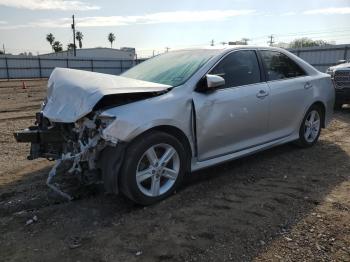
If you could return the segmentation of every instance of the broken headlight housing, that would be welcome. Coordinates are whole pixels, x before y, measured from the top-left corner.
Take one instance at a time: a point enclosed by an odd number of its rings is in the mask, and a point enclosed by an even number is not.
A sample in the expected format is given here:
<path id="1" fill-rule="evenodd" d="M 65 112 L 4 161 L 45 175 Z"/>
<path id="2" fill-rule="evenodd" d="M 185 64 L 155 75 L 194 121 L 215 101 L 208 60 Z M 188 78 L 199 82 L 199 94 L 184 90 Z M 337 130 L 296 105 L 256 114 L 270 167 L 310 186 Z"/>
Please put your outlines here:
<path id="1" fill-rule="evenodd" d="M 99 121 L 101 126 L 103 129 L 107 128 L 110 124 L 116 120 L 116 117 L 114 116 L 104 115 L 100 115 L 97 117 L 97 121 Z"/>
<path id="2" fill-rule="evenodd" d="M 101 128 L 101 138 L 102 138 L 108 142 L 110 142 L 113 144 L 117 144 L 118 140 L 118 139 L 110 135 L 103 131 L 116 120 L 116 118 L 115 116 L 107 115 L 103 114 L 105 115 L 99 115 L 97 118 L 97 122 L 98 120 Z"/>

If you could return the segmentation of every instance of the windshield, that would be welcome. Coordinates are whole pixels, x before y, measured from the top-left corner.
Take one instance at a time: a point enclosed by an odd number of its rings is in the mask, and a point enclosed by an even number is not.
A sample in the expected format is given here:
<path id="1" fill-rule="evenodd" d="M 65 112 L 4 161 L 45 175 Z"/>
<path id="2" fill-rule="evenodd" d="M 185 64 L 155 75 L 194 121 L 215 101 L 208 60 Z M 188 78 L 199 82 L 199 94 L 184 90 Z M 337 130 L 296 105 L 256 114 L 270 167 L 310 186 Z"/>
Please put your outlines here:
<path id="1" fill-rule="evenodd" d="M 187 81 L 191 76 L 211 58 L 219 51 L 216 50 L 188 50 L 184 51 L 175 51 L 164 54 L 145 61 L 122 74 L 121 76 L 141 80 L 174 86 L 180 85 Z"/>

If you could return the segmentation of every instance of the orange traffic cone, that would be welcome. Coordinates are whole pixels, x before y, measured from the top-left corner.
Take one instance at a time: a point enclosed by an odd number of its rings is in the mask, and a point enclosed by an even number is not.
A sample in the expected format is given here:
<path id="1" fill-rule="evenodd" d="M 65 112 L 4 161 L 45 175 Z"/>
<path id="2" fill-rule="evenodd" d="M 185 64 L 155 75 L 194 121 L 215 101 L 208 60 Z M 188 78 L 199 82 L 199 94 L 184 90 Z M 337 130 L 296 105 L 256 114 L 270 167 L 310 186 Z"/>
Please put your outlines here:
<path id="1" fill-rule="evenodd" d="M 22 81 L 22 89 L 27 89 L 27 87 L 24 81 Z"/>

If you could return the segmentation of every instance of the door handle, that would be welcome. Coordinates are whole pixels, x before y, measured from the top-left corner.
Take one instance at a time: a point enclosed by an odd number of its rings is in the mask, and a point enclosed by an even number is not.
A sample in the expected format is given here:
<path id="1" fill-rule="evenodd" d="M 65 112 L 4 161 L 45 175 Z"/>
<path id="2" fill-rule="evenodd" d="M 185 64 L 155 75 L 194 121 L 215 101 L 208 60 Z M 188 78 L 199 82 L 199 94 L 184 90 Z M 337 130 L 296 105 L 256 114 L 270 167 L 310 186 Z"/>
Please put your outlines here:
<path id="1" fill-rule="evenodd" d="M 270 94 L 268 92 L 264 90 L 260 90 L 256 95 L 257 98 L 262 98 L 260 99 L 264 98 Z"/>
<path id="2" fill-rule="evenodd" d="M 304 86 L 305 89 L 308 89 L 312 87 L 314 85 L 310 84 L 312 83 L 306 82 Z"/>

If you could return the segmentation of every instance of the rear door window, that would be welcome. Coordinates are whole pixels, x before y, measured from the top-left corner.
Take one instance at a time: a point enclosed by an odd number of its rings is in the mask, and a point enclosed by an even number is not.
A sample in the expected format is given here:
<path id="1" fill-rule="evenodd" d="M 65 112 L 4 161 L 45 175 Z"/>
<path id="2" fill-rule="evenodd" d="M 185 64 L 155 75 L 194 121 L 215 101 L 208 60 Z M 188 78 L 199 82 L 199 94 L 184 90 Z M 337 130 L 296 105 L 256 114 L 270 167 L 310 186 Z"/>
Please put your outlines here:
<path id="1" fill-rule="evenodd" d="M 267 77 L 269 81 L 276 80 L 298 77 L 306 75 L 305 71 L 295 62 L 290 58 L 286 55 L 282 53 L 277 51 L 264 50 L 260 51 L 262 59 L 266 69 Z"/>
<path id="2" fill-rule="evenodd" d="M 261 82 L 260 71 L 258 62 L 257 57 L 255 51 L 249 50 L 245 50 L 243 51 L 237 51 L 230 54 L 225 57 L 209 74 L 217 75 L 223 77 L 225 80 L 225 86 L 221 88 L 235 87 L 239 86 L 252 84 L 256 83 Z"/>

